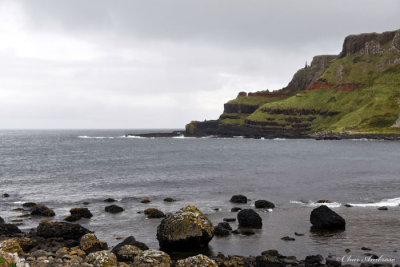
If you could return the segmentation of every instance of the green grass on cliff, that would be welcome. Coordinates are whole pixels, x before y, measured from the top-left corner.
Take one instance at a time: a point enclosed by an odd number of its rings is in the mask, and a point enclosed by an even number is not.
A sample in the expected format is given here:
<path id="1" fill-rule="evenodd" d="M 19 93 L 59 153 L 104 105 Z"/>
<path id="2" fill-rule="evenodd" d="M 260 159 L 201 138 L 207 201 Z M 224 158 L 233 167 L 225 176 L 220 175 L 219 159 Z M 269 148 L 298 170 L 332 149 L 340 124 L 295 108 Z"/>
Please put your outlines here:
<path id="1" fill-rule="evenodd" d="M 311 109 L 323 111 L 338 112 L 340 114 L 333 116 L 329 116 L 315 115 L 316 119 L 311 122 L 311 131 L 347 131 L 369 133 L 400 133 L 400 129 L 391 127 L 399 117 L 400 109 L 400 64 L 389 66 L 385 65 L 389 60 L 393 61 L 396 57 L 385 55 L 380 57 L 379 55 L 370 55 L 366 56 L 359 56 L 355 64 L 352 63 L 355 57 L 353 56 L 335 60 L 321 78 L 326 79 L 330 84 L 337 85 L 349 83 L 362 84 L 364 88 L 352 91 L 328 90 L 322 89 L 298 93 L 297 95 L 284 100 L 272 103 L 268 103 L 264 105 L 248 117 L 249 120 L 261 122 L 274 120 L 278 122 L 284 121 L 289 115 L 279 115 L 262 112 L 262 108 L 283 109 Z M 336 74 L 342 71 L 341 78 Z M 305 116 L 297 115 L 304 119 Z"/>
<path id="2" fill-rule="evenodd" d="M 237 98 L 229 101 L 228 104 L 236 104 L 253 105 L 257 105 L 259 106 L 264 104 L 273 102 L 277 101 L 282 100 L 282 98 L 274 97 L 265 97 L 245 96 L 238 96 Z"/>

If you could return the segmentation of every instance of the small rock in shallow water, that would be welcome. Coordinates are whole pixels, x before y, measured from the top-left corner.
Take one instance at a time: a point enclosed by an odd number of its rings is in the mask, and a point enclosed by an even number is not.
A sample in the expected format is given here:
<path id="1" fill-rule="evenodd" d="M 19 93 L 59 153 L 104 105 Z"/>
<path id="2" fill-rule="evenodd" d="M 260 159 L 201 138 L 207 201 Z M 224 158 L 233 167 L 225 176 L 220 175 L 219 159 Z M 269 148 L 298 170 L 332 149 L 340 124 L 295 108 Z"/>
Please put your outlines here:
<path id="1" fill-rule="evenodd" d="M 110 206 L 106 206 L 105 209 L 106 212 L 113 213 L 113 214 L 123 212 L 124 210 L 123 208 L 117 205 L 108 205 Z"/>
<path id="2" fill-rule="evenodd" d="M 304 234 L 302 233 L 295 232 L 294 234 L 297 236 L 304 236 Z"/>
<path id="3" fill-rule="evenodd" d="M 226 222 L 221 222 L 223 223 L 219 223 L 215 228 L 214 235 L 219 236 L 225 236 L 229 235 L 231 230 L 232 230 L 231 226 Z"/>
<path id="4" fill-rule="evenodd" d="M 351 250 L 349 249 L 345 249 L 346 254 L 347 253 L 351 252 Z"/>
<path id="5" fill-rule="evenodd" d="M 260 254 L 262 255 L 269 256 L 277 257 L 279 256 L 279 252 L 276 250 L 266 250 L 268 251 L 264 251 Z"/>
<path id="6" fill-rule="evenodd" d="M 153 208 L 149 208 L 145 210 L 144 209 L 144 214 L 147 215 L 147 218 L 161 218 L 165 217 L 165 214 L 161 211 L 157 209 Z"/>
<path id="7" fill-rule="evenodd" d="M 373 250 L 371 248 L 367 247 L 362 247 L 361 250 L 369 251 Z"/>
<path id="8" fill-rule="evenodd" d="M 239 224 L 239 226 L 244 227 L 261 228 L 262 226 L 262 219 L 259 215 L 258 213 L 251 209 L 244 209 L 239 212 L 237 216 Z"/>
<path id="9" fill-rule="evenodd" d="M 3 197 L 6 198 L 10 197 L 10 195 L 6 193 L 5 194 L 4 192 Z"/>
<path id="10" fill-rule="evenodd" d="M 84 205 L 89 205 L 91 203 L 89 202 L 85 202 L 87 201 L 81 203 Z"/>
<path id="11" fill-rule="evenodd" d="M 48 208 L 47 206 L 39 204 L 40 205 L 33 206 L 31 211 L 31 215 L 38 216 L 51 217 L 55 216 L 55 214 L 53 210 Z"/>
<path id="12" fill-rule="evenodd" d="M 247 197 L 243 195 L 239 194 L 232 196 L 230 200 L 230 202 L 235 203 L 246 204 L 247 202 Z"/>
<path id="13" fill-rule="evenodd" d="M 233 207 L 232 209 L 231 207 L 231 212 L 237 212 L 243 209 L 239 208 L 240 207 Z"/>
<path id="14" fill-rule="evenodd" d="M 172 202 L 176 201 L 176 200 L 170 197 L 166 197 L 168 198 L 164 198 L 164 202 Z"/>
<path id="15" fill-rule="evenodd" d="M 37 205 L 36 203 L 32 202 L 26 202 L 21 205 L 26 208 L 31 208 Z"/>
<path id="16" fill-rule="evenodd" d="M 255 201 L 255 207 L 257 208 L 261 208 L 274 209 L 275 207 L 274 203 L 271 202 L 266 200 L 259 200 Z"/>
<path id="17" fill-rule="evenodd" d="M 314 265 L 319 265 L 323 262 L 324 258 L 320 255 L 309 255 L 311 256 L 306 256 L 305 261 L 307 267 L 307 264 Z"/>
<path id="18" fill-rule="evenodd" d="M 295 241 L 295 238 L 290 237 L 288 236 L 284 236 L 286 237 L 282 237 L 281 240 L 288 241 Z"/>
<path id="19" fill-rule="evenodd" d="M 236 220 L 236 218 L 224 218 L 223 221 L 228 222 L 235 222 Z"/>
<path id="20" fill-rule="evenodd" d="M 237 228 L 236 230 L 234 230 L 233 229 L 232 234 L 240 234 L 240 232 Z"/>
<path id="21" fill-rule="evenodd" d="M 348 207 L 354 207 L 350 204 L 346 204 L 343 206 Z"/>
<path id="22" fill-rule="evenodd" d="M 386 210 L 384 211 L 388 210 L 388 207 L 384 206 L 380 207 L 379 206 L 378 210 Z"/>
<path id="23" fill-rule="evenodd" d="M 242 235 L 248 235 L 246 236 L 250 235 L 254 235 L 256 233 L 252 230 L 250 229 L 241 229 L 240 232 Z"/>
<path id="24" fill-rule="evenodd" d="M 338 267 L 342 265 L 342 262 L 332 257 L 328 257 L 327 259 L 326 257 L 326 264 L 327 266 Z"/>
<path id="25" fill-rule="evenodd" d="M 333 201 L 329 200 L 318 200 L 317 203 L 333 203 Z"/>
<path id="26" fill-rule="evenodd" d="M 117 201 L 113 198 L 108 198 L 103 201 L 105 202 L 109 202 L 107 203 L 115 202 Z"/>
<path id="27" fill-rule="evenodd" d="M 141 203 L 146 204 L 152 202 L 148 199 L 145 199 L 141 200 Z"/>
<path id="28" fill-rule="evenodd" d="M 5 224 L 5 222 L 3 218 L 1 216 L 0 219 L 0 225 L 3 224 Z"/>

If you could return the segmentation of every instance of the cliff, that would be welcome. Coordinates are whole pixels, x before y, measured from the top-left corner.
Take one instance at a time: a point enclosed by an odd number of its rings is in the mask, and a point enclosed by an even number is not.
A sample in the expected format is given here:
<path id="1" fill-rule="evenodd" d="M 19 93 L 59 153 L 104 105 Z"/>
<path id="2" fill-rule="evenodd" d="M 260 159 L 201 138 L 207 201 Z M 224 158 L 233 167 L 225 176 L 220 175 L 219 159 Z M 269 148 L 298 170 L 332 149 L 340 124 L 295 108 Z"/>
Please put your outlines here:
<path id="1" fill-rule="evenodd" d="M 292 79 L 286 87 L 272 92 L 266 91 L 252 93 L 240 92 L 236 99 L 227 102 L 224 106 L 224 112 L 217 120 L 201 122 L 192 122 L 186 126 L 186 135 L 192 135 L 196 136 L 209 135 L 262 137 L 305 137 L 320 132 L 340 133 L 349 135 L 370 134 L 400 134 L 399 122 L 400 104 L 400 30 L 387 32 L 352 35 L 345 38 L 342 51 L 339 55 L 324 55 L 314 57 L 310 66 L 306 66 L 295 73 Z"/>

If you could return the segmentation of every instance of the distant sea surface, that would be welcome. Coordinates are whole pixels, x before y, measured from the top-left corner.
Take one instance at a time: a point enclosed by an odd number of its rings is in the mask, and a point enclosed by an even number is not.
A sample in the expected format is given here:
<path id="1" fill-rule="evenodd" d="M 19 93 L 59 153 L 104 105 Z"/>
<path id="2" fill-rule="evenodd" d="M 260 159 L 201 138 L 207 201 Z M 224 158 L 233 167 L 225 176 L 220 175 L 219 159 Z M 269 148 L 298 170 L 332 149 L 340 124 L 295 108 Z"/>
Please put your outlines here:
<path id="1" fill-rule="evenodd" d="M 197 205 L 216 224 L 224 218 L 236 217 L 236 213 L 230 213 L 231 207 L 254 208 L 254 200 L 264 199 L 274 202 L 277 208 L 270 212 L 258 210 L 263 219 L 263 227 L 251 236 L 233 235 L 221 238 L 214 237 L 209 246 L 209 254 L 259 255 L 262 250 L 277 249 L 283 255 L 294 255 L 301 258 L 311 254 L 361 257 L 365 253 L 360 247 L 370 247 L 375 254 L 395 258 L 398 264 L 400 260 L 400 222 L 400 142 L 372 140 L 351 140 L 329 141 L 273 139 L 269 140 L 236 138 L 230 139 L 208 138 L 125 138 L 125 133 L 144 133 L 152 130 L 1 130 L 0 135 L 0 170 L 1 192 L 10 194 L 9 198 L 0 197 L 0 216 L 9 221 L 16 219 L 21 212 L 11 210 L 20 207 L 25 202 L 43 203 L 54 210 L 56 214 L 55 220 L 61 220 L 68 215 L 71 208 L 83 206 L 84 201 L 90 202 L 88 206 L 95 217 L 78 221 L 112 246 L 120 242 L 115 238 L 131 236 L 157 250 L 156 230 L 161 219 L 148 219 L 140 212 L 149 207 L 157 208 L 165 212 L 173 212 L 189 204 Z M 322 235 L 310 232 L 309 214 L 321 198 L 335 202 L 329 206 L 346 219 L 347 227 L 344 232 Z M 107 204 L 103 200 L 109 197 L 115 198 L 126 211 L 116 215 L 105 213 L 104 208 Z M 247 204 L 233 204 L 229 202 L 231 196 L 240 192 L 252 200 Z M 35 228 L 41 218 L 25 219 L 21 229 Z M 162 200 L 167 196 L 179 200 L 169 204 Z M 294 237 L 296 241 L 288 242 L 280 239 L 284 236 Z M 148 204 L 139 203 L 144 197 L 152 201 Z M 376 210 L 381 206 L 388 206 L 388 211 Z M 293 232 L 304 233 L 304 236 L 295 236 Z M 354 207 L 344 207 L 345 203 L 351 203 Z M 232 223 L 233 229 L 237 228 L 237 223 Z M 344 252 L 347 248 L 352 251 L 348 254 Z"/>

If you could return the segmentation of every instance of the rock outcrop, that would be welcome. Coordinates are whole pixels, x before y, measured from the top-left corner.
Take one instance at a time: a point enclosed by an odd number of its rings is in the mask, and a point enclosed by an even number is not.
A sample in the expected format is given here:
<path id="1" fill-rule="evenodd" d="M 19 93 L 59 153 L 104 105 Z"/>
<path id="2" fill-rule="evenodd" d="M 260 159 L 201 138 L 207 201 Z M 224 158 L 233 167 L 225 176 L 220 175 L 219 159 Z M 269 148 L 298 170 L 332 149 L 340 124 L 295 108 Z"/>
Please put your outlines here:
<path id="1" fill-rule="evenodd" d="M 193 249 L 195 248 L 206 247 L 213 237 L 214 233 L 214 227 L 210 220 L 200 211 L 194 206 L 188 206 L 175 213 L 167 215 L 167 217 L 163 219 L 157 229 L 157 238 L 162 249 L 173 250 L 186 250 L 189 248 Z"/>
<path id="2" fill-rule="evenodd" d="M 325 205 L 321 205 L 321 206 L 317 208 L 312 211 L 310 217 L 310 221 L 313 226 L 315 229 L 328 230 L 334 230 L 345 229 L 345 225 L 346 225 L 345 221 L 342 217 L 332 210 L 326 206 Z"/>

